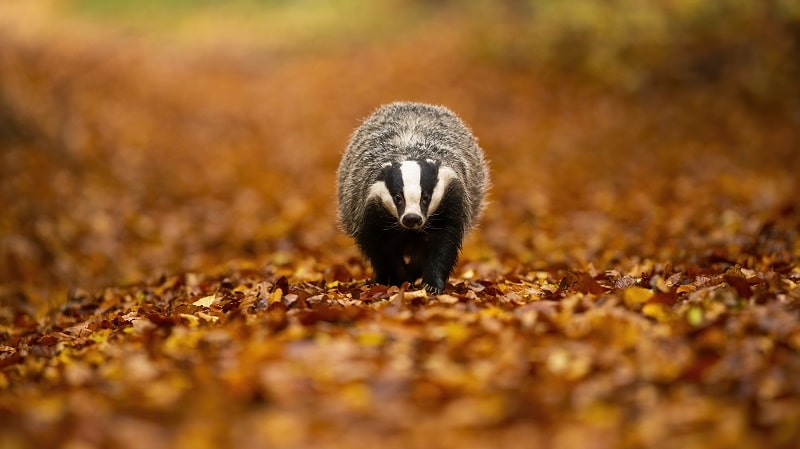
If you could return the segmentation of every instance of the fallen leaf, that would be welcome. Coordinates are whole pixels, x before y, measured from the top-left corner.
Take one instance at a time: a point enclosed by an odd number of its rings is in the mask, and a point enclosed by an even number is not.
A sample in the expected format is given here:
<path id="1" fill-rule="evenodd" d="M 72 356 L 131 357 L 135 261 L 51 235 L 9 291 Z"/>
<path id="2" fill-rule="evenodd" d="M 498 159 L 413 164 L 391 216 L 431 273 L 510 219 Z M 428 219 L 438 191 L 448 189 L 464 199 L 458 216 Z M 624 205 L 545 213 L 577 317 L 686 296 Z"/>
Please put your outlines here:
<path id="1" fill-rule="evenodd" d="M 197 306 L 206 307 L 210 307 L 214 302 L 216 298 L 216 295 L 209 295 L 199 299 L 192 303 L 192 305 Z"/>
<path id="2" fill-rule="evenodd" d="M 655 295 L 652 290 L 640 287 L 633 286 L 625 289 L 623 294 L 623 298 L 625 302 L 628 306 L 634 306 L 642 304 L 646 302 Z"/>

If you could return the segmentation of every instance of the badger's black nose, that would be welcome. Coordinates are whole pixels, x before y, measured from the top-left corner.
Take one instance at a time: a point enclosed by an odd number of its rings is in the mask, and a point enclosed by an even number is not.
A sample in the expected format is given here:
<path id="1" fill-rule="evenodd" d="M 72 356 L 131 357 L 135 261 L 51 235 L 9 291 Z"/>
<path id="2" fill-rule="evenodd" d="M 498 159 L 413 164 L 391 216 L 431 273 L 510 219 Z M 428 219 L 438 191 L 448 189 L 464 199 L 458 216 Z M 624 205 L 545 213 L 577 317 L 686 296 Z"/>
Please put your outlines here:
<path id="1" fill-rule="evenodd" d="M 412 229 L 416 229 L 421 225 L 423 220 L 421 216 L 417 214 L 410 213 L 402 216 L 402 225 L 407 228 Z"/>

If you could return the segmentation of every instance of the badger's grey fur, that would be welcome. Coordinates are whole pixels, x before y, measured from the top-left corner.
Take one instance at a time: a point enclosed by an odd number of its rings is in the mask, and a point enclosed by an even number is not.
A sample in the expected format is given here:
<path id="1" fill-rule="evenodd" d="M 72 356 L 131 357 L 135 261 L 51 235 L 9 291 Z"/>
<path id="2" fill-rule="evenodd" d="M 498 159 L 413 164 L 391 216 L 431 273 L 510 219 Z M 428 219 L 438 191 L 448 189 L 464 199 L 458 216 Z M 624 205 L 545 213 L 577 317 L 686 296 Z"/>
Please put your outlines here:
<path id="1" fill-rule="evenodd" d="M 464 234 L 475 225 L 483 210 L 485 195 L 489 185 L 488 167 L 482 151 L 467 126 L 451 111 L 443 107 L 417 103 L 397 102 L 381 107 L 354 132 L 338 169 L 338 216 L 343 230 L 355 239 L 359 247 L 372 264 L 377 282 L 395 284 L 422 278 L 423 284 L 432 292 L 440 293 L 457 260 Z"/>

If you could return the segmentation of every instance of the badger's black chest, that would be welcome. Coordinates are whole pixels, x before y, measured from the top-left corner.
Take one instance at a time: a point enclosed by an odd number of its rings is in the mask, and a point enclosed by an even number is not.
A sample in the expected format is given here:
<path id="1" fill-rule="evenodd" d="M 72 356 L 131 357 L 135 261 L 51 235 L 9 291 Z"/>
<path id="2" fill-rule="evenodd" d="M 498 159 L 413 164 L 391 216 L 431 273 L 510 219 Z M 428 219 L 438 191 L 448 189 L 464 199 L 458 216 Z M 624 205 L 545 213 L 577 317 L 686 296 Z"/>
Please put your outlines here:
<path id="1" fill-rule="evenodd" d="M 373 265 L 376 282 L 391 285 L 397 285 L 407 282 L 413 283 L 420 278 L 429 290 L 438 293 L 444 290 L 444 285 L 455 264 L 463 235 L 463 225 L 445 208 L 436 216 L 430 217 L 428 225 L 421 230 L 413 230 L 405 229 L 398 225 L 397 219 L 375 202 L 366 211 L 364 225 L 360 232 L 355 236 L 357 244 Z"/>
<path id="2" fill-rule="evenodd" d="M 395 268 L 398 273 L 405 273 L 406 280 L 410 282 L 422 277 L 425 264 L 431 255 L 430 252 L 435 250 L 435 246 L 431 244 L 431 235 L 420 231 L 404 230 L 393 230 L 385 233 L 385 238 L 392 258 L 397 266 Z"/>
<path id="3" fill-rule="evenodd" d="M 422 275 L 424 265 L 432 249 L 431 240 L 434 236 L 424 231 L 411 230 L 405 229 L 398 225 L 397 219 L 378 206 L 371 206 L 367 212 L 365 223 L 361 233 L 355 237 L 359 246 L 372 263 L 375 271 L 376 281 L 387 284 L 397 284 L 407 281 L 412 283 Z"/>

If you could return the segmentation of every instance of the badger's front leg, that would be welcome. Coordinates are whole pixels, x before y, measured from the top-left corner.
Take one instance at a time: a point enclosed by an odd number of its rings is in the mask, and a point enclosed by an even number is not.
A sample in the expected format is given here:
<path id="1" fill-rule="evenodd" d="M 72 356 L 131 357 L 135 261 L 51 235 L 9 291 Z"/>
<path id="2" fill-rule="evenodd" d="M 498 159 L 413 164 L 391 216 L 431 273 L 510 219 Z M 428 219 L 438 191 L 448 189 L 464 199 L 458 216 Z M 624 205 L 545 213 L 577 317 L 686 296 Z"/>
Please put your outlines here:
<path id="1" fill-rule="evenodd" d="M 464 232 L 460 227 L 455 226 L 444 228 L 428 236 L 428 241 L 426 258 L 424 263 L 422 280 L 423 284 L 428 291 L 433 294 L 439 294 L 443 293 L 446 283 L 456 264 L 461 246 Z"/>
<path id="2" fill-rule="evenodd" d="M 396 266 L 397 265 L 387 258 L 391 256 L 381 254 L 380 256 L 373 256 L 370 260 L 373 267 L 374 276 L 373 278 L 374 282 L 385 285 L 398 285 L 400 281 L 400 276 L 397 271 Z"/>

